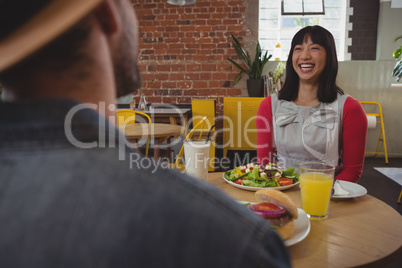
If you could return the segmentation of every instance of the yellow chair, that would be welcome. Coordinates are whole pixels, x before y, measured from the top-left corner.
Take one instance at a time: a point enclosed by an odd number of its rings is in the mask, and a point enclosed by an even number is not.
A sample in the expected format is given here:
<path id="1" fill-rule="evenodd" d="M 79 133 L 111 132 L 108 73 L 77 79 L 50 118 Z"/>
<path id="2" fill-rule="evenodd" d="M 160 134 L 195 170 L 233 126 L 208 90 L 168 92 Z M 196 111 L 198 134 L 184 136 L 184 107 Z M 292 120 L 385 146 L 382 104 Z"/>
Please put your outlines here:
<path id="1" fill-rule="evenodd" d="M 256 125 L 256 117 L 259 106 L 261 102 L 264 98 L 248 97 L 224 97 L 223 101 L 224 101 L 223 113 L 224 117 L 223 126 L 223 157 L 227 157 L 227 150 L 256 150 L 256 138 L 257 134 Z"/>
<path id="2" fill-rule="evenodd" d="M 151 118 L 146 114 L 142 112 L 133 110 L 117 110 L 116 113 L 116 124 L 118 125 L 135 124 L 135 122 L 136 114 L 140 115 L 147 120 L 148 124 L 151 124 Z M 147 138 L 147 140 L 145 156 L 148 157 L 149 147 L 149 138 Z M 138 120 L 136 120 L 140 122 L 142 121 Z"/>
<path id="3" fill-rule="evenodd" d="M 388 164 L 388 159 L 386 143 L 385 134 L 384 124 L 383 117 L 382 108 L 380 104 L 381 103 L 376 102 L 366 101 L 360 101 L 360 102 L 363 106 L 364 104 L 373 106 L 374 105 L 378 107 L 378 113 L 366 113 L 367 116 L 374 116 L 377 118 L 379 118 L 379 121 L 381 125 L 381 129 L 378 140 L 377 145 L 376 151 L 374 152 L 365 152 L 369 154 L 374 154 L 375 157 L 378 153 L 384 154 L 386 164 Z M 381 141 L 383 142 L 384 152 L 379 152 L 379 148 L 380 142 Z"/>
<path id="4" fill-rule="evenodd" d="M 195 130 L 196 133 L 200 132 L 199 138 L 201 138 L 201 133 L 208 134 L 211 127 L 215 125 L 215 119 L 216 113 L 215 115 L 216 100 L 209 100 L 202 99 L 198 100 L 192 100 L 192 113 L 193 125 L 197 125 L 198 122 L 206 115 L 206 120 L 202 127 L 196 127 Z M 215 159 L 215 141 L 211 139 L 211 145 L 209 159 L 209 164 L 208 171 L 214 171 Z M 215 134 L 215 126 L 212 130 L 211 137 Z"/>
<path id="5" fill-rule="evenodd" d="M 194 133 L 196 129 L 200 129 L 200 138 L 202 135 L 202 130 L 204 125 L 207 118 L 206 116 L 205 116 L 195 124 L 191 131 L 187 134 L 185 139 L 183 141 L 187 140 L 192 138 Z M 180 150 L 175 162 L 172 166 L 177 169 L 183 171 L 185 171 L 185 165 L 181 164 L 181 161 L 183 157 L 184 153 L 184 144 L 183 144 Z"/>

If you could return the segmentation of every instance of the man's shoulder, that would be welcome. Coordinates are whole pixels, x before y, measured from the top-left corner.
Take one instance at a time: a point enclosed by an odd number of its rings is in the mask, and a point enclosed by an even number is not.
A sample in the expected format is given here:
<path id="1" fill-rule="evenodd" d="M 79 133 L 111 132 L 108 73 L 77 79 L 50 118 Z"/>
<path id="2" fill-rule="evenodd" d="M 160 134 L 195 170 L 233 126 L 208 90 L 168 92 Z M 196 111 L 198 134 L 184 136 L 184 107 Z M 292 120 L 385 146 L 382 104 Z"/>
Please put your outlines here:
<path id="1" fill-rule="evenodd" d="M 50 249 L 56 252 L 63 252 L 63 256 L 73 262 L 82 263 L 79 252 L 87 252 L 85 259 L 108 262 L 116 257 L 116 252 L 126 260 L 138 264 L 140 268 L 166 264 L 171 267 L 227 267 L 241 263 L 266 264 L 277 262 L 287 263 L 288 257 L 281 240 L 264 221 L 231 199 L 214 187 L 196 179 L 153 163 L 153 158 L 145 158 L 132 151 L 127 151 L 124 159 L 119 159 L 119 151 L 115 148 L 78 149 L 71 148 L 46 152 L 34 159 L 32 157 L 21 159 L 21 163 L 27 160 L 34 163 L 46 160 L 46 164 L 38 167 L 29 179 L 23 176 L 24 172 L 20 169 L 15 175 L 15 179 L 7 190 L 5 202 L 18 205 L 11 208 L 20 217 L 12 218 L 9 213 L 1 216 L 12 219 L 3 227 L 3 232 L 10 229 L 17 230 L 4 236 L 4 242 L 19 249 L 17 241 L 23 238 L 28 246 L 18 252 L 22 256 L 31 254 L 29 249 L 36 247 L 36 251 L 43 255 Z M 60 232 L 59 225 L 68 226 L 68 230 Z M 62 241 L 69 241 L 69 246 L 63 246 Z M 35 211 L 35 218 L 31 219 L 31 211 Z M 103 251 L 102 257 L 95 248 Z M 43 241 L 37 246 L 38 237 Z M 19 218 L 27 218 L 24 222 Z M 51 241 L 57 242 L 55 247 Z"/>
<path id="2" fill-rule="evenodd" d="M 258 225 L 261 223 L 260 219 L 223 193 L 214 186 L 167 167 L 167 163 L 161 163 L 152 158 L 147 158 L 135 153 L 131 153 L 126 159 L 122 160 L 113 159 L 113 157 L 94 156 L 97 160 L 92 159 L 95 169 L 97 165 L 103 169 L 96 173 L 103 176 L 103 180 L 107 181 L 110 190 L 116 189 L 130 192 L 133 194 L 128 194 L 127 198 L 141 202 L 146 207 L 147 205 L 140 201 L 153 200 L 152 204 L 158 200 L 157 207 L 168 207 L 172 211 L 184 211 L 188 215 L 192 214 L 197 215 L 196 221 L 204 217 L 219 221 L 223 219 L 232 223 L 227 223 L 228 227 L 234 223 L 242 227 Z M 263 229 L 267 226 L 262 226 Z"/>

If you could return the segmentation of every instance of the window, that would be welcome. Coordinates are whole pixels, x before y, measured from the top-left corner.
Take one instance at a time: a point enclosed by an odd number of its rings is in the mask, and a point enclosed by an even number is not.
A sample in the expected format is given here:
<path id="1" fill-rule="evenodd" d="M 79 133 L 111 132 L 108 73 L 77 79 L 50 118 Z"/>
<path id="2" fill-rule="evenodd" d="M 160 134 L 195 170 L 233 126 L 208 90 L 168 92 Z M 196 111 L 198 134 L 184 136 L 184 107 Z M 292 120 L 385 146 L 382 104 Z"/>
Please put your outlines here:
<path id="1" fill-rule="evenodd" d="M 315 14 L 307 15 L 282 15 L 281 0 L 260 0 L 259 21 L 259 40 L 263 50 L 268 50 L 268 53 L 273 55 L 272 59 L 278 58 L 281 60 L 286 60 L 290 49 L 291 41 L 296 32 L 302 28 L 309 25 L 319 25 L 330 31 L 334 37 L 337 50 L 338 60 L 342 61 L 350 59 L 350 54 L 346 53 L 351 41 L 347 39 L 348 24 L 345 22 L 348 17 L 347 0 L 324 0 L 325 15 L 319 15 Z M 298 0 L 301 4 L 303 0 Z"/>
<path id="2" fill-rule="evenodd" d="M 324 0 L 282 0 L 281 13 L 283 15 L 325 15 L 324 2 Z"/>

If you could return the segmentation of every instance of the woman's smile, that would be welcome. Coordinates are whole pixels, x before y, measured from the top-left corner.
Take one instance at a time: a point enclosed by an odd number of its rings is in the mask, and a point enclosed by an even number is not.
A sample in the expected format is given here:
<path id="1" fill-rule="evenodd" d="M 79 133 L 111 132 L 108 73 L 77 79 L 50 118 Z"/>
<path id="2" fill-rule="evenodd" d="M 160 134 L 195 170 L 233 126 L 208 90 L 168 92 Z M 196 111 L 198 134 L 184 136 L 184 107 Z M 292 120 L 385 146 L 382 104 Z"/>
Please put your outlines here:
<path id="1" fill-rule="evenodd" d="M 304 64 L 299 64 L 299 69 L 300 67 L 301 72 L 305 73 L 313 71 L 313 70 L 315 66 L 314 64 L 306 63 L 302 63 Z"/>
<path id="2" fill-rule="evenodd" d="M 296 45 L 293 52 L 292 61 L 293 67 L 298 75 L 300 80 L 300 82 L 317 83 L 321 74 L 325 68 L 326 62 L 326 52 L 325 48 L 320 45 L 313 43 L 310 37 L 307 37 L 305 42 L 299 45 Z"/>

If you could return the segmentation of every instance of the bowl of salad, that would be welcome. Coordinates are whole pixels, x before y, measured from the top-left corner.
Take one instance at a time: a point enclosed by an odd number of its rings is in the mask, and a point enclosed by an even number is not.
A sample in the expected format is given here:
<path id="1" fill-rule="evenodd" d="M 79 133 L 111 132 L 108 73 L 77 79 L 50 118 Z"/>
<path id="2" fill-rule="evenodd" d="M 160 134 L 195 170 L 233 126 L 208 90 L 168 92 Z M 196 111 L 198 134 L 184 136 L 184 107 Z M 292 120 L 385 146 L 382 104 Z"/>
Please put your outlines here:
<path id="1" fill-rule="evenodd" d="M 271 188 L 279 190 L 285 190 L 295 186 L 299 184 L 299 174 L 295 172 L 295 168 L 293 167 L 286 169 L 286 170 L 279 166 L 273 163 L 259 165 L 252 163 L 250 163 L 245 166 L 239 166 L 232 170 L 224 172 L 223 177 L 224 180 L 231 185 L 238 188 L 251 191 L 256 191 L 262 188 Z"/>

